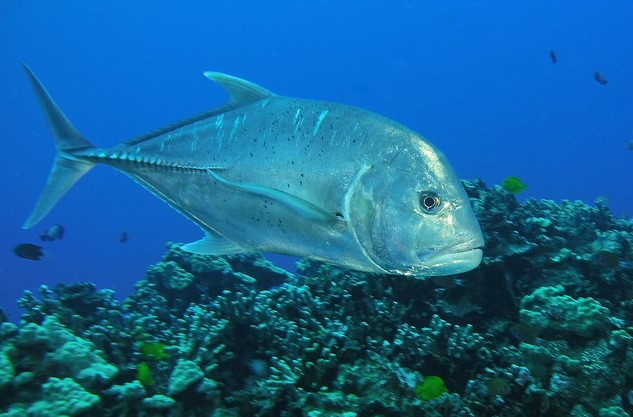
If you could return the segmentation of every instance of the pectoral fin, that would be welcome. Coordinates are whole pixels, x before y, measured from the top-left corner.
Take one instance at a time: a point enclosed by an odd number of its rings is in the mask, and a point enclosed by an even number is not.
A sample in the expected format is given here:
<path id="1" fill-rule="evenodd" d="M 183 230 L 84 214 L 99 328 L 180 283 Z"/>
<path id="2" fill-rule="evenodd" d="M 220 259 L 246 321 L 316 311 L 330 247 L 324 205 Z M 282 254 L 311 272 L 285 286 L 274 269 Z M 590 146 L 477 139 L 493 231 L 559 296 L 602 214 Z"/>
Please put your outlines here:
<path id="1" fill-rule="evenodd" d="M 180 249 L 193 253 L 204 255 L 216 255 L 214 256 L 233 254 L 246 251 L 244 249 L 234 243 L 219 235 L 208 231 L 207 234 L 201 239 L 195 242 L 183 245 Z"/>
<path id="2" fill-rule="evenodd" d="M 268 198 L 285 206 L 303 218 L 310 221 L 332 223 L 342 220 L 334 214 L 327 211 L 305 200 L 282 191 L 269 187 L 252 184 L 243 184 L 225 180 L 216 173 L 209 169 L 210 175 L 216 180 L 229 187 L 233 187 L 236 191 L 245 192 L 255 195 Z"/>

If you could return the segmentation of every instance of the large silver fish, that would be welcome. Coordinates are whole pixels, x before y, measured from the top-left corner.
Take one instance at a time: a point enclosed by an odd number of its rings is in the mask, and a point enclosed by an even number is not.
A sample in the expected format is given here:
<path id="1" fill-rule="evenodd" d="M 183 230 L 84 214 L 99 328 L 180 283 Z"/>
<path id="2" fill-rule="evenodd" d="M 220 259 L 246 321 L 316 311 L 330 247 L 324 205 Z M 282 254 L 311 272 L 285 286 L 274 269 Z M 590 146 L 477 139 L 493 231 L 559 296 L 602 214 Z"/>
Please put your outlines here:
<path id="1" fill-rule="evenodd" d="M 258 251 L 305 256 L 361 271 L 418 276 L 448 275 L 468 271 L 478 266 L 482 257 L 483 236 L 463 187 L 445 157 L 418 134 L 393 121 L 367 111 L 346 105 L 279 96 L 253 83 L 221 73 L 207 72 L 204 76 L 224 87 L 230 98 L 227 103 L 207 113 L 145 135 L 109 149 L 96 148 L 76 130 L 29 68 L 24 67 L 48 120 L 56 141 L 57 154 L 45 189 L 24 227 L 29 228 L 37 224 L 76 181 L 98 163 L 107 164 L 125 173 L 202 228 L 207 235 L 201 240 L 184 246 L 189 251 L 214 255 Z"/>

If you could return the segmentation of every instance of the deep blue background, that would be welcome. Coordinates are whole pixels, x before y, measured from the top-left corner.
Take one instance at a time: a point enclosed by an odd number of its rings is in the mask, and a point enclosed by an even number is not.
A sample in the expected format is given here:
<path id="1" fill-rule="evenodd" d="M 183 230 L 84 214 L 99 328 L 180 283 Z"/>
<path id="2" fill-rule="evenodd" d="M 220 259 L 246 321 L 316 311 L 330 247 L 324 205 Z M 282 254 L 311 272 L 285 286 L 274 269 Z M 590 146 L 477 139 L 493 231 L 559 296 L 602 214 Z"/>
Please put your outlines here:
<path id="1" fill-rule="evenodd" d="M 519 175 L 530 187 L 520 198 L 581 199 L 590 203 L 604 195 L 617 215 L 633 213 L 633 153 L 625 149 L 633 134 L 633 9 L 631 1 L 421 1 L 332 0 L 314 1 L 100 1 L 0 0 L 0 160 L 1 174 L 0 305 L 15 313 L 15 301 L 25 289 L 36 289 L 39 285 L 89 280 L 125 295 L 163 253 L 166 241 L 195 241 L 202 235 L 196 227 L 119 172 L 99 166 L 77 184 L 40 226 L 28 232 L 20 228 L 43 187 L 54 153 L 51 135 L 18 61 L 28 62 L 78 129 L 98 146 L 108 146 L 212 108 L 226 99 L 223 91 L 202 76 L 203 70 L 223 71 L 258 83 L 280 94 L 355 104 L 388 116 L 416 129 L 446 153 L 462 178 L 482 177 L 490 186 L 510 175 Z M 50 255 L 39 263 L 18 258 L 11 251 L 18 242 L 36 242 L 41 231 L 55 222 L 67 226 L 65 239 L 45 245 Z M 603 86 L 593 80 L 593 71 L 601 71 L 610 82 Z M 117 242 L 121 229 L 129 232 L 130 241 L 124 244 Z M 558 53 L 558 65 L 549 61 L 550 48 Z"/>

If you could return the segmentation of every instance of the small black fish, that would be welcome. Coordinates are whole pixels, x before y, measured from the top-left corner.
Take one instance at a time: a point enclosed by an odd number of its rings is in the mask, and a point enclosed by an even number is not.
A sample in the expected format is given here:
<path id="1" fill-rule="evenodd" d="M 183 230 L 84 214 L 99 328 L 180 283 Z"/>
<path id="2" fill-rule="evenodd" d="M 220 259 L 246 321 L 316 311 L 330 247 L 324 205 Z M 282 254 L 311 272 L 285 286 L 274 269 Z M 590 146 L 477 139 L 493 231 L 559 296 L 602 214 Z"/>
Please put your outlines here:
<path id="1" fill-rule="evenodd" d="M 595 258 L 597 263 L 602 266 L 608 269 L 616 269 L 620 267 L 621 260 L 619 256 L 615 253 L 607 250 L 602 250 L 597 253 Z"/>
<path id="2" fill-rule="evenodd" d="M 488 394 L 492 397 L 500 396 L 503 397 L 511 392 L 510 385 L 507 379 L 500 377 L 496 377 L 488 382 L 486 386 L 488 390 Z"/>
<path id="3" fill-rule="evenodd" d="M 528 324 L 522 323 L 515 323 L 510 326 L 510 334 L 520 342 L 524 342 L 530 344 L 535 344 L 537 340 L 537 330 L 532 326 Z"/>
<path id="4" fill-rule="evenodd" d="M 442 288 L 450 288 L 461 287 L 465 286 L 465 281 L 457 276 L 455 275 L 448 275 L 450 276 L 445 276 L 433 277 L 432 282 L 438 286 Z"/>
<path id="5" fill-rule="evenodd" d="M 63 225 L 59 224 L 54 224 L 46 231 L 39 236 L 42 241 L 50 241 L 59 240 L 63 238 L 65 231 Z"/>
<path id="6" fill-rule="evenodd" d="M 550 50 L 549 55 L 551 59 L 552 63 L 556 64 L 558 61 L 557 55 L 555 51 L 554 50 Z"/>
<path id="7" fill-rule="evenodd" d="M 18 256 L 25 259 L 40 260 L 45 254 L 42 249 L 42 247 L 33 244 L 27 243 L 17 245 L 14 249 L 14 253 Z"/>
<path id="8" fill-rule="evenodd" d="M 598 83 L 602 85 L 606 85 L 608 82 L 608 80 L 603 76 L 601 72 L 597 71 L 594 74 L 594 78 Z"/>
<path id="9" fill-rule="evenodd" d="M 124 243 L 128 241 L 128 235 L 126 231 L 122 231 L 120 235 L 119 240 L 122 243 Z"/>

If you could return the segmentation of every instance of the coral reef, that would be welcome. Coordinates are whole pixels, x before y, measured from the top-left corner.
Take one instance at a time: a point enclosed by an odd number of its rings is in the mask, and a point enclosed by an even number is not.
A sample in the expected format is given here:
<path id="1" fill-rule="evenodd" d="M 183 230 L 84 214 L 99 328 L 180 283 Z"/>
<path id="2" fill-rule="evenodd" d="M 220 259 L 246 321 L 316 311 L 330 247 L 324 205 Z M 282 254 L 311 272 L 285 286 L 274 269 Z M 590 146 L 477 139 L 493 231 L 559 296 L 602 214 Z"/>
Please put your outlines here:
<path id="1" fill-rule="evenodd" d="M 480 181 L 465 182 L 486 238 L 485 258 L 479 268 L 461 276 L 423 279 L 360 273 L 304 259 L 298 263 L 296 276 L 272 265 L 257 253 L 211 258 L 182 251 L 179 244 L 170 244 L 162 262 L 148 268 L 147 276 L 124 302 L 117 301 L 110 290 L 99 290 L 89 283 L 42 287 L 39 294 L 26 293 L 19 303 L 26 310 L 17 326 L 3 318 L 0 327 L 0 417 L 29 415 L 100 416 L 288 416 L 326 417 L 413 416 L 627 416 L 633 413 L 633 223 L 613 217 L 602 201 L 592 207 L 580 202 L 517 201 L 516 196 L 501 187 L 488 188 Z"/>

